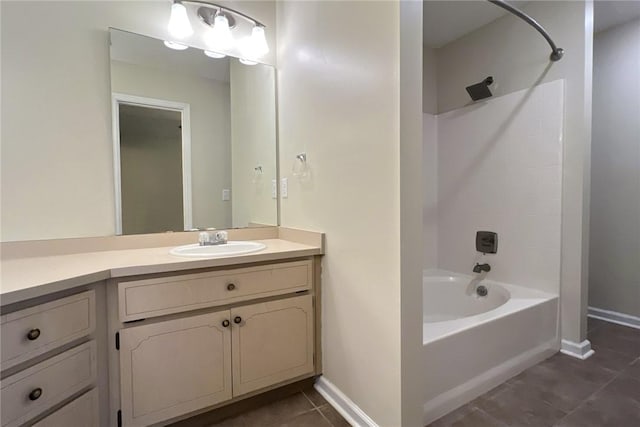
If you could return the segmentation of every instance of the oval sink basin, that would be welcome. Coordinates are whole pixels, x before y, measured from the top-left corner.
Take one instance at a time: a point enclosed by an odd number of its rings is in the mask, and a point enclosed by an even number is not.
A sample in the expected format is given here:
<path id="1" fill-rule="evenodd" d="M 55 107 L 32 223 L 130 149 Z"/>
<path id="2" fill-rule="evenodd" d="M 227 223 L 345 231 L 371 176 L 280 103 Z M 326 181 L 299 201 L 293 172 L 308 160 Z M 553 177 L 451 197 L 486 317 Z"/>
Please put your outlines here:
<path id="1" fill-rule="evenodd" d="M 176 247 L 170 250 L 169 253 L 176 256 L 201 258 L 214 257 L 245 254 L 259 251 L 265 249 L 266 245 L 257 242 L 247 241 L 229 241 L 225 244 L 217 245 L 200 246 L 199 244 L 193 244 Z"/>

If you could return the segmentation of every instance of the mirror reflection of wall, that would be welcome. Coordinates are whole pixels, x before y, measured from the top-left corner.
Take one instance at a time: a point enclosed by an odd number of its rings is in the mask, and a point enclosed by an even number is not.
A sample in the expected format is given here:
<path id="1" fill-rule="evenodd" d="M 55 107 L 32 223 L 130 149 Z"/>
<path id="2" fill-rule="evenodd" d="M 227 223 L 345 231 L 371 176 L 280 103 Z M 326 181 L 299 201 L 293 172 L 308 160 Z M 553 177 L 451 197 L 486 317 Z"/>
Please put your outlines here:
<path id="1" fill-rule="evenodd" d="M 111 28 L 111 77 L 115 111 L 132 102 L 148 110 L 152 107 L 173 111 L 188 110 L 188 115 L 182 115 L 181 149 L 173 148 L 173 165 L 181 164 L 180 174 L 168 186 L 164 204 L 154 204 L 150 195 L 136 198 L 136 209 L 127 211 L 132 205 L 125 200 L 125 195 L 131 195 L 134 189 L 146 188 L 153 193 L 150 177 L 163 174 L 162 181 L 168 181 L 168 171 L 153 170 L 159 154 L 137 151 L 138 177 L 145 185 L 125 178 L 122 129 L 114 130 L 114 154 L 120 152 L 120 164 L 116 166 L 116 233 L 129 234 L 187 230 L 193 228 L 224 228 L 277 224 L 277 201 L 271 194 L 271 180 L 276 179 L 275 118 L 275 89 L 273 68 L 265 65 L 245 65 L 233 58 L 213 59 L 197 49 L 177 50 L 168 49 L 160 40 Z M 127 171 L 134 169 L 133 160 L 128 158 Z M 181 190 L 179 194 L 169 195 L 169 188 Z M 160 150 L 163 144 L 147 144 L 147 148 L 156 147 Z M 157 129 L 169 126 L 164 123 L 158 125 Z M 182 221 L 176 214 L 182 212 Z"/>
<path id="2" fill-rule="evenodd" d="M 637 272 L 640 259 L 640 40 L 640 3 L 617 1 L 596 2 L 594 11 L 593 86 L 591 183 L 590 248 L 589 273 L 589 314 L 640 327 L 640 277 Z"/>

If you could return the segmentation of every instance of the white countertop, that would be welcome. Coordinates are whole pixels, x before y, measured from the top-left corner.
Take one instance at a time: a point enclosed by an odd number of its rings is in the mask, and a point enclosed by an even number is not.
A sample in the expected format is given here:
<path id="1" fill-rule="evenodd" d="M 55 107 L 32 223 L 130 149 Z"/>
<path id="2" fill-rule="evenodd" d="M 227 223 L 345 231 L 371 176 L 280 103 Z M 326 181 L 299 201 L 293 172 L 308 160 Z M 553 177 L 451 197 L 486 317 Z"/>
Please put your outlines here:
<path id="1" fill-rule="evenodd" d="M 6 305 L 110 278 L 153 273 L 160 273 L 192 269 L 234 265 L 316 255 L 322 254 L 322 248 L 280 239 L 254 240 L 265 244 L 266 248 L 258 252 L 246 254 L 203 259 L 196 259 L 174 256 L 169 254 L 170 247 L 161 247 L 92 252 L 64 255 L 8 259 L 0 261 L 0 305 Z"/>

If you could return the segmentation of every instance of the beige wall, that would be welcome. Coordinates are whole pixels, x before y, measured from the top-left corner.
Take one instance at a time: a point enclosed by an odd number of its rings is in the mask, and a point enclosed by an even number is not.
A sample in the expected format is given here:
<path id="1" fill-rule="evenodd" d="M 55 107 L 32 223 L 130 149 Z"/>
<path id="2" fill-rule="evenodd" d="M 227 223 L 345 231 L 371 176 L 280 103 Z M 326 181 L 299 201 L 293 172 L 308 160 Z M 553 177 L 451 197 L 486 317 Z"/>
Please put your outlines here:
<path id="1" fill-rule="evenodd" d="M 423 179 L 422 152 L 422 136 L 422 35 L 423 3 L 415 1 L 400 2 L 400 65 L 399 69 L 400 91 L 399 167 L 400 173 L 399 191 L 400 199 L 400 265 L 401 311 L 401 426 L 422 426 L 424 397 L 425 393 L 419 373 L 423 364 L 422 356 L 423 352 L 422 265 L 423 256 L 422 209 Z"/>
<path id="2" fill-rule="evenodd" d="M 561 299 L 562 337 L 571 341 L 580 342 L 586 338 L 587 274 L 588 247 L 591 80 L 591 49 L 593 26 L 592 2 L 555 1 L 551 2 L 529 2 L 522 8 L 545 27 L 559 46 L 567 52 L 561 61 L 553 63 L 549 61 L 550 48 L 539 34 L 518 18 L 509 14 L 437 50 L 438 113 L 449 111 L 471 103 L 465 87 L 492 74 L 496 83 L 492 89 L 494 95 L 502 95 L 544 82 L 560 79 L 565 79 L 565 115 L 563 167 Z"/>
<path id="3" fill-rule="evenodd" d="M 594 40 L 593 111 L 592 178 L 591 195 L 591 239 L 589 285 L 589 306 L 640 317 L 640 279 L 637 273 L 640 254 L 640 81 L 640 19 L 596 34 Z"/>
<path id="4" fill-rule="evenodd" d="M 222 189 L 231 189 L 231 144 L 230 127 L 231 115 L 229 83 L 191 75 L 186 78 L 183 74 L 164 69 L 116 61 L 112 61 L 111 74 L 113 92 L 159 99 L 190 104 L 192 202 L 193 227 L 231 227 L 231 202 L 222 200 Z"/>
<path id="5" fill-rule="evenodd" d="M 233 59 L 230 64 L 232 174 L 233 190 L 232 198 L 233 214 L 233 227 L 246 226 L 250 223 L 259 224 L 277 225 L 277 199 L 272 196 L 272 180 L 277 179 L 276 160 L 276 114 L 275 69 L 262 65 L 246 66 Z M 262 175 L 254 175 L 256 166 L 262 166 Z"/>
<path id="6" fill-rule="evenodd" d="M 392 2 L 278 2 L 278 61 L 279 135 L 281 175 L 289 179 L 289 195 L 281 203 L 282 225 L 326 232 L 326 254 L 323 258 L 323 325 L 322 332 L 324 377 L 334 384 L 372 418 L 379 426 L 400 426 L 402 413 L 401 390 L 400 186 L 399 107 L 399 4 Z M 290 174 L 295 154 L 306 152 L 311 171 L 311 178 L 300 182 Z"/>
<path id="7" fill-rule="evenodd" d="M 2 108 L 1 186 L 2 196 L 1 219 L 2 241 L 111 235 L 115 231 L 112 158 L 108 26 L 115 27 L 165 39 L 170 8 L 167 2 L 130 1 L 48 2 L 1 1 L 1 22 L 2 104 L 12 108 Z M 225 2 L 267 24 L 267 34 L 271 51 L 265 62 L 275 64 L 275 3 L 270 1 L 248 2 Z M 204 47 L 195 34 L 189 42 Z M 37 32 L 32 29 L 37 21 Z"/>

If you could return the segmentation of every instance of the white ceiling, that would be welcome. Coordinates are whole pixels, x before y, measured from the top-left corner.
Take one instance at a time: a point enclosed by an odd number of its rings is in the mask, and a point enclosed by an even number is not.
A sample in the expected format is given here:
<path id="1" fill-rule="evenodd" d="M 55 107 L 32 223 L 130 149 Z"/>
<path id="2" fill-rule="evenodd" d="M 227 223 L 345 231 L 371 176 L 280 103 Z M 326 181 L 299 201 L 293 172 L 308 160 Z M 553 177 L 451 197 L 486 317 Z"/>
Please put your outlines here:
<path id="1" fill-rule="evenodd" d="M 640 18 L 640 1 L 636 0 L 619 1 L 601 0 L 595 1 L 594 10 L 594 28 L 595 32 L 599 32 L 620 24 L 636 19 Z"/>
<path id="2" fill-rule="evenodd" d="M 215 59 L 205 56 L 203 50 L 192 48 L 180 51 L 167 48 L 161 40 L 121 30 L 110 29 L 111 47 L 110 51 L 111 59 L 129 63 L 142 65 L 174 71 L 181 74 L 189 74 L 228 83 L 230 78 L 229 58 Z"/>
<path id="3" fill-rule="evenodd" d="M 508 13 L 503 9 L 484 0 L 466 1 L 451 0 L 447 1 L 439 1 L 423 0 L 423 43 L 427 46 L 434 48 L 439 48 L 487 24 Z M 528 1 L 508 1 L 517 7 L 522 7 Z"/>

